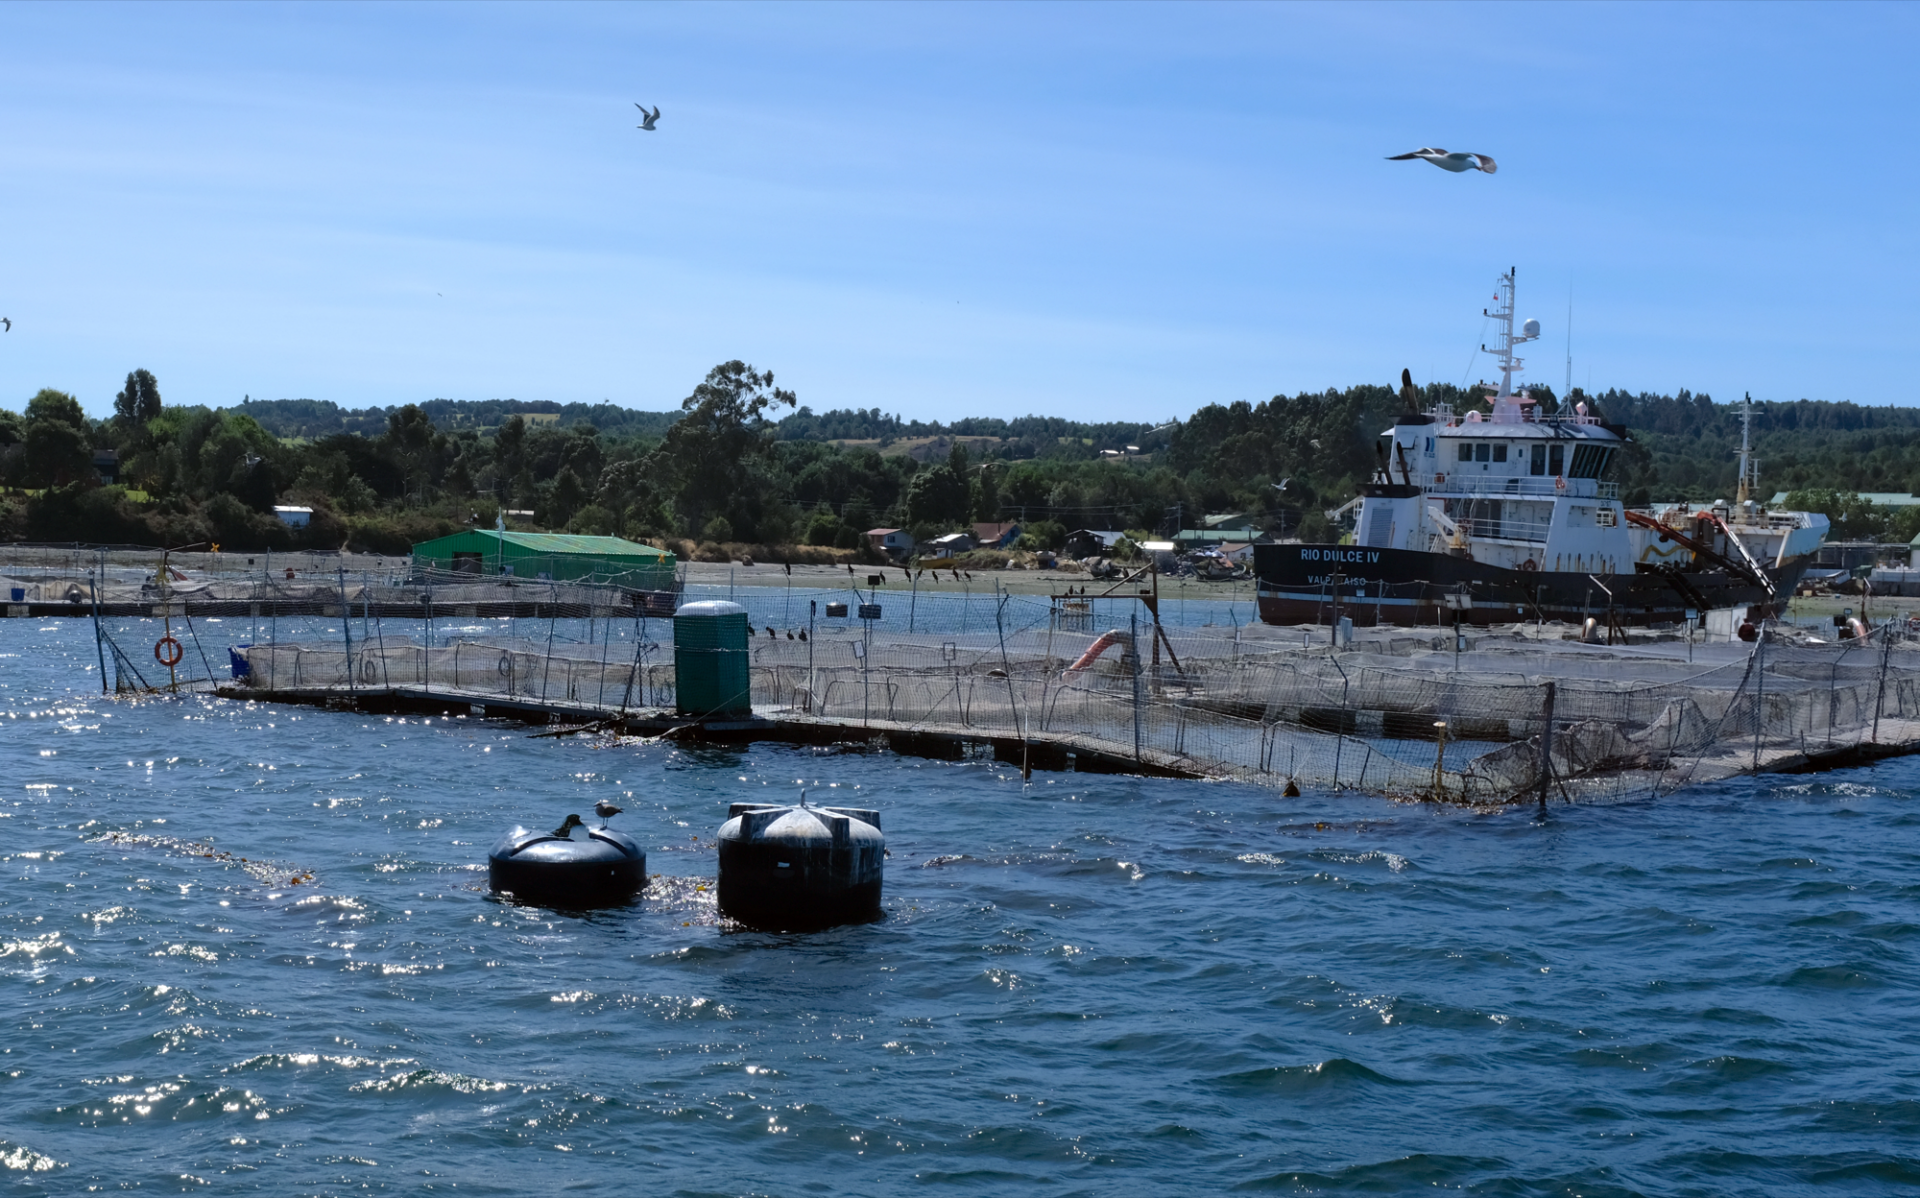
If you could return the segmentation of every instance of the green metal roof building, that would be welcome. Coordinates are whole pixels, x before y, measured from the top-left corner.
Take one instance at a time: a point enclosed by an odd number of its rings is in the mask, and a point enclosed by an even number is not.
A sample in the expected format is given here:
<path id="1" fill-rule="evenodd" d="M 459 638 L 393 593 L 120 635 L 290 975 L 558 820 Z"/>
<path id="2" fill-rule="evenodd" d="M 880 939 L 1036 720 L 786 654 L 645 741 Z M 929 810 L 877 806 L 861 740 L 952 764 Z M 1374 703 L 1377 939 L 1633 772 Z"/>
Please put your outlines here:
<path id="1" fill-rule="evenodd" d="M 509 575 L 519 579 L 603 583 L 650 591 L 670 591 L 675 577 L 676 555 L 617 537 L 534 533 L 473 529 L 414 545 L 412 552 L 415 568 L 443 573 L 490 576 Z"/>

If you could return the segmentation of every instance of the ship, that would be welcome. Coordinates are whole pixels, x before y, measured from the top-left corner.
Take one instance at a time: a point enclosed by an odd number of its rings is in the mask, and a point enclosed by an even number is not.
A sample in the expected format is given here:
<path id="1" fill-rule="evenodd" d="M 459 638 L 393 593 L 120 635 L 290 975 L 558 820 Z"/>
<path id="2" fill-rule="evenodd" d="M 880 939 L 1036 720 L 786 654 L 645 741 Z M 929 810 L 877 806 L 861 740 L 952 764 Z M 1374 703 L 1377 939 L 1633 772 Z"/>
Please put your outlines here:
<path id="1" fill-rule="evenodd" d="M 1498 332 L 1494 345 L 1481 347 L 1500 361 L 1500 382 L 1482 385 L 1491 410 L 1459 413 L 1446 403 L 1421 406 L 1409 372 L 1402 371 L 1402 412 L 1376 442 L 1377 470 L 1349 503 L 1327 515 L 1354 528 L 1336 544 L 1266 543 L 1254 547 L 1258 610 L 1264 623 L 1426 626 L 1561 621 L 1608 627 L 1704 624 L 1711 612 L 1732 612 L 1742 621 L 1779 614 L 1828 532 L 1828 517 L 1818 513 L 1770 510 L 1755 501 L 1759 463 L 1750 451 L 1751 400 L 1744 404 L 1738 481 L 1733 501 L 1626 508 L 1609 473 L 1630 435 L 1583 401 L 1553 411 L 1514 382 L 1525 366 L 1515 350 L 1540 336 L 1539 321 L 1515 322 L 1515 271 L 1501 274 L 1494 308 L 1482 311 Z"/>

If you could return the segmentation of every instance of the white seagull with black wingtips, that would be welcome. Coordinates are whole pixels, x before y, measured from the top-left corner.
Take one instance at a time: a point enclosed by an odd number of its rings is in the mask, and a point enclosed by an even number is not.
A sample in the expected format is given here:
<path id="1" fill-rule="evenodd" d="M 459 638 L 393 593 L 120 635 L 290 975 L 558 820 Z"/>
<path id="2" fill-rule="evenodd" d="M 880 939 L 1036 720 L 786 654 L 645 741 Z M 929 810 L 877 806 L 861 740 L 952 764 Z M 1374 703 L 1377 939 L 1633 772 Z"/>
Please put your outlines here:
<path id="1" fill-rule="evenodd" d="M 1497 165 L 1492 157 L 1483 154 L 1464 152 L 1450 152 L 1438 148 L 1424 147 L 1416 151 L 1386 158 L 1391 161 L 1422 159 L 1442 169 L 1456 173 L 1474 169 L 1490 174 L 1497 172 Z"/>
<path id="2" fill-rule="evenodd" d="M 644 120 L 637 128 L 646 131 L 656 131 L 656 123 L 661 114 L 657 105 L 650 113 L 646 106 L 636 102 L 636 107 L 642 112 Z"/>

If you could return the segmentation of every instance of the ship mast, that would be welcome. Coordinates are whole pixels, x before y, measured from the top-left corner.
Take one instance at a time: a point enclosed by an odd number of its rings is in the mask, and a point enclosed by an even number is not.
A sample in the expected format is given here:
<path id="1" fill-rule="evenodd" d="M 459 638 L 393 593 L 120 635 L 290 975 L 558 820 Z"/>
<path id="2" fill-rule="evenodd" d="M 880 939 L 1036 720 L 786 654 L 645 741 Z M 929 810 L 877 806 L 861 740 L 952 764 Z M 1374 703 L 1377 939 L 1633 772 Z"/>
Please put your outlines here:
<path id="1" fill-rule="evenodd" d="M 1500 305 L 1493 309 L 1483 309 L 1483 315 L 1500 323 L 1498 348 L 1490 348 L 1483 343 L 1481 350 L 1499 358 L 1502 369 L 1502 379 L 1496 399 L 1507 398 L 1514 395 L 1512 388 L 1513 376 L 1524 371 L 1523 359 L 1516 357 L 1513 352 L 1515 347 L 1538 338 L 1537 322 L 1528 322 L 1536 326 L 1531 330 L 1523 329 L 1517 336 L 1514 329 L 1515 313 L 1515 283 L 1516 267 L 1499 276 L 1499 290 L 1494 299 Z"/>
<path id="2" fill-rule="evenodd" d="M 1483 344 L 1481 350 L 1498 358 L 1501 365 L 1501 381 L 1494 399 L 1496 413 L 1504 406 L 1511 406 L 1517 413 L 1518 407 L 1513 389 L 1513 376 L 1524 371 L 1523 359 L 1516 357 L 1513 351 L 1517 346 L 1536 339 L 1539 335 L 1538 321 L 1528 321 L 1519 333 L 1515 333 L 1515 276 L 1518 269 L 1511 268 L 1500 276 L 1495 301 L 1499 306 L 1493 309 L 1483 309 L 1484 316 L 1499 323 L 1499 333 L 1496 349 Z"/>
<path id="3" fill-rule="evenodd" d="M 1751 498 L 1753 488 L 1757 485 L 1758 461 L 1750 455 L 1750 433 L 1752 410 L 1750 393 L 1746 393 L 1741 409 L 1742 439 L 1739 453 L 1736 503 L 1742 511 Z"/>

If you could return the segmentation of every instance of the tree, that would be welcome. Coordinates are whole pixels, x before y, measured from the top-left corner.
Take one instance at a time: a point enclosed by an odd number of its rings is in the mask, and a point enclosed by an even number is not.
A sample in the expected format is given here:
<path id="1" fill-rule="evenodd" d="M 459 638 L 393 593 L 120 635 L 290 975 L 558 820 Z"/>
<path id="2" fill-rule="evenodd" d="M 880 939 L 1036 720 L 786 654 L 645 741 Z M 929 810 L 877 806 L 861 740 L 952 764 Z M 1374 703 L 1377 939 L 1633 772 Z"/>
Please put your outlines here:
<path id="1" fill-rule="evenodd" d="M 997 477 L 998 471 L 994 465 L 990 464 L 981 468 L 972 485 L 972 502 L 974 519 L 982 521 L 998 521 L 1001 503 Z"/>
<path id="2" fill-rule="evenodd" d="M 909 523 L 947 526 L 966 521 L 971 498 L 965 480 L 956 474 L 950 464 L 939 464 L 922 469 L 914 475 L 908 489 L 906 500 Z"/>
<path id="3" fill-rule="evenodd" d="M 792 392 L 775 387 L 772 371 L 758 372 L 738 359 L 714 367 L 681 406 L 684 414 L 668 431 L 661 443 L 645 460 L 645 473 L 665 481 L 688 528 L 707 530 L 711 522 L 724 518 L 730 533 L 751 538 L 757 534 L 762 516 L 783 482 L 772 468 L 770 427 L 763 414 L 774 405 L 794 406 L 798 399 Z"/>
<path id="4" fill-rule="evenodd" d="M 576 512 L 588 502 L 590 493 L 577 473 L 570 467 L 562 467 L 555 479 L 546 511 L 542 513 L 543 522 L 551 527 L 561 527 L 567 524 Z"/>
<path id="5" fill-rule="evenodd" d="M 509 480 L 515 480 L 525 466 L 526 425 L 522 416 L 515 414 L 508 417 L 500 426 L 494 438 L 494 450 L 499 477 Z"/>
<path id="6" fill-rule="evenodd" d="M 132 372 L 127 376 L 124 388 L 115 398 L 115 411 L 118 418 L 131 425 L 143 427 L 162 413 L 162 402 L 155 376 L 143 367 Z"/>
<path id="7" fill-rule="evenodd" d="M 408 404 L 390 414 L 388 429 L 383 439 L 385 447 L 400 470 L 408 491 L 422 497 L 432 478 L 436 444 L 434 424 L 418 405 Z"/>
<path id="8" fill-rule="evenodd" d="M 60 486 L 90 477 L 92 468 L 92 441 L 89 423 L 77 400 L 69 394 L 53 389 L 43 389 L 30 400 L 27 407 L 23 438 L 26 472 L 31 486 Z"/>

